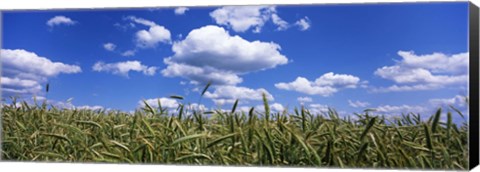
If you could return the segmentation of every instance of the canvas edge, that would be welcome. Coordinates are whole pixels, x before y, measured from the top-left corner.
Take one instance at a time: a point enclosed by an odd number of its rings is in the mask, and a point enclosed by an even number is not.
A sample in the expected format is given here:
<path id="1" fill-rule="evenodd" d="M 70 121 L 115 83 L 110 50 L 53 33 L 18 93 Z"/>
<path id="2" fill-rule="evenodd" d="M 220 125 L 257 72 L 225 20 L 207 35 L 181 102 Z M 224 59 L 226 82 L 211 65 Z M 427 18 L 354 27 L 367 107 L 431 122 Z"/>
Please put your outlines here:
<path id="1" fill-rule="evenodd" d="M 469 4 L 469 169 L 471 170 L 477 166 L 478 166 L 479 162 L 479 115 L 479 75 L 480 71 L 479 66 L 479 8 L 471 2 Z"/>
<path id="2" fill-rule="evenodd" d="M 468 33 L 469 43 L 469 100 L 469 162 L 468 170 L 472 170 L 479 165 L 479 151 L 480 145 L 479 134 L 480 130 L 479 125 L 480 125 L 479 114 L 479 96 L 480 98 L 479 90 L 480 86 L 479 81 L 480 77 L 479 54 L 479 9 L 475 4 L 470 1 L 468 6 L 469 20 L 469 29 Z M 0 9 L 0 53 L 3 46 L 3 40 L 1 35 L 3 35 L 3 12 L 26 11 L 31 11 L 80 10 L 109 10 L 128 9 L 132 9 L 128 7 L 106 7 L 104 8 L 93 8 L 89 9 L 85 8 L 59 8 L 45 9 L 12 9 L 10 10 Z M 382 4 L 409 3 L 439 3 L 460 2 L 458 1 L 422 1 L 414 2 L 410 1 L 404 2 L 394 2 L 381 1 L 377 2 L 333 3 L 303 4 L 278 4 L 286 6 L 299 5 L 349 5 Z M 2 123 L 0 122 L 0 143 L 3 139 L 3 130 Z M 199 5 L 190 7 L 213 7 L 222 6 L 222 5 Z M 155 6 L 152 8 L 174 8 L 178 6 Z M 0 120 L 1 122 L 3 115 L 2 110 L 4 105 L 0 103 Z M 0 144 L 0 162 L 6 162 L 2 160 L 2 144 Z M 318 168 L 321 169 L 334 170 L 337 168 Z M 0 75 L 2 71 L 2 64 L 0 60 Z M 0 91 L 0 100 L 3 98 L 2 92 Z M 145 8 L 147 7 L 134 7 L 133 9 Z M 367 169 L 370 170 L 379 170 L 377 169 Z M 352 168 L 354 169 L 363 169 L 361 168 Z M 350 168 L 343 168 L 346 169 L 352 169 Z M 53 162 L 48 164 L 54 164 Z M 0 84 L 0 89 L 2 89 Z M 0 58 L 2 58 L 0 54 Z"/>
<path id="3" fill-rule="evenodd" d="M 2 124 L 3 118 L 3 103 L 2 99 L 3 97 L 2 92 L 2 88 L 1 84 L 0 85 L 0 162 L 2 161 L 3 157 L 3 146 L 2 148 L 3 142 L 3 128 Z M 0 59 L 1 59 L 1 53 L 3 46 L 2 41 L 3 43 L 3 10 L 0 10 Z M 0 61 L 0 77 L 2 73 L 2 64 L 1 60 Z M 0 83 L 1 83 L 1 77 L 0 78 Z"/>

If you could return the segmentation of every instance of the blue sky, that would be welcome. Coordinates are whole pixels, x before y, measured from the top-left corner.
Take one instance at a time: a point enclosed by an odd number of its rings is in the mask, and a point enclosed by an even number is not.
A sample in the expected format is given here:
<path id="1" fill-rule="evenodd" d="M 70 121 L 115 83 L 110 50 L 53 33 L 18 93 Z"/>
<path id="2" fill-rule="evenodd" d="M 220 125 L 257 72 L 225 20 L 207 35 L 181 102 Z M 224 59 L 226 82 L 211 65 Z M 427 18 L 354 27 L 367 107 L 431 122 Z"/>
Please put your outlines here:
<path id="1" fill-rule="evenodd" d="M 204 107 L 229 109 L 236 98 L 240 99 L 240 109 L 261 104 L 261 93 L 266 92 L 274 110 L 291 109 L 302 104 L 313 111 L 322 112 L 327 107 L 333 107 L 342 113 L 358 112 L 368 108 L 376 108 L 380 113 L 393 114 L 409 111 L 431 113 L 435 107 L 452 104 L 465 110 L 461 97 L 468 94 L 468 2 L 452 3 L 420 3 L 349 5 L 214 7 L 165 8 L 45 11 L 12 11 L 3 13 L 2 38 L 2 94 L 4 98 L 15 95 L 28 99 L 33 95 L 46 99 L 59 105 L 82 108 L 108 108 L 129 111 L 139 107 L 139 101 L 144 100 L 153 103 L 160 99 L 164 105 L 174 107 L 179 101 L 167 98 L 172 95 L 185 96 L 183 103 L 197 103 L 201 91 L 208 80 L 214 83 L 202 101 Z M 50 83 L 50 92 L 46 95 L 44 89 L 46 83 Z"/>

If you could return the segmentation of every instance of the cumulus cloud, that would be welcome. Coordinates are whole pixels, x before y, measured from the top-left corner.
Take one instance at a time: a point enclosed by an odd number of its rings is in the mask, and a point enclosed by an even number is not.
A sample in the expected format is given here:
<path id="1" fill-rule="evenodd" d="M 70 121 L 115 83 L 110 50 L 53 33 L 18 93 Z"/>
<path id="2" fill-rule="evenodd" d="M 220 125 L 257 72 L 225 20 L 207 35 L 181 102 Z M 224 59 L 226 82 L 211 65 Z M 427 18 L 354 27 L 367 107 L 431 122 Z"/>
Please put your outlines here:
<path id="1" fill-rule="evenodd" d="M 446 106 L 451 105 L 455 107 L 463 107 L 466 105 L 467 105 L 465 96 L 457 95 L 451 98 L 437 99 L 429 99 L 429 103 L 434 106 Z"/>
<path id="2" fill-rule="evenodd" d="M 326 97 L 331 95 L 339 91 L 339 89 L 346 88 L 356 88 L 359 83 L 360 79 L 356 76 L 344 74 L 334 74 L 332 71 L 321 76 L 314 81 L 310 81 L 303 77 L 297 77 L 296 80 L 289 83 L 285 83 L 283 82 L 275 84 L 275 87 L 279 89 L 295 91 L 303 93 L 310 95 L 320 95 Z"/>
<path id="3" fill-rule="evenodd" d="M 214 19 L 217 24 L 226 26 L 231 27 L 234 31 L 239 32 L 244 32 L 253 27 L 258 33 L 265 23 L 265 22 L 269 20 L 270 16 L 274 11 L 274 7 L 264 6 L 228 6 L 217 9 L 209 14 Z"/>
<path id="4" fill-rule="evenodd" d="M 252 29 L 253 32 L 257 33 L 261 32 L 261 30 L 265 23 L 271 20 L 272 22 L 277 28 L 276 30 L 285 30 L 289 28 L 290 24 L 286 21 L 281 18 L 277 13 L 275 6 L 224 6 L 226 7 L 219 8 L 210 13 L 210 16 L 214 19 L 217 24 L 226 26 L 230 28 L 236 32 L 244 32 L 248 30 Z M 308 30 L 309 23 L 305 24 Z M 303 21 L 306 23 L 306 20 Z"/>
<path id="5" fill-rule="evenodd" d="M 285 107 L 282 105 L 278 103 L 272 103 L 274 104 L 270 105 L 271 110 L 275 112 L 281 112 L 285 110 Z"/>
<path id="6" fill-rule="evenodd" d="M 116 45 L 112 43 L 105 43 L 104 45 L 103 43 L 103 48 L 108 51 L 114 51 L 116 47 Z"/>
<path id="7" fill-rule="evenodd" d="M 185 12 L 189 10 L 189 8 L 183 7 L 179 7 L 175 9 L 174 12 L 176 15 L 181 15 L 185 14 Z"/>
<path id="8" fill-rule="evenodd" d="M 62 100 L 58 101 L 60 100 L 45 99 L 47 98 L 40 96 L 38 96 L 36 97 L 37 103 L 41 103 L 44 101 L 48 104 L 53 106 L 59 109 L 73 109 L 92 110 L 111 110 L 110 108 L 106 108 L 102 106 L 98 105 L 92 105 L 94 106 L 87 105 L 75 106 L 73 102 L 73 98 L 70 98 L 65 101 Z M 33 102 L 26 100 L 27 104 L 34 104 Z M 34 100 L 33 96 L 30 100 Z"/>
<path id="9" fill-rule="evenodd" d="M 275 87 L 279 89 L 295 91 L 311 95 L 316 95 L 329 96 L 334 93 L 337 92 L 337 89 L 332 87 L 326 86 L 327 87 L 316 86 L 314 82 L 312 82 L 305 78 L 301 77 L 297 77 L 295 81 L 288 83 L 279 83 L 275 84 Z"/>
<path id="10" fill-rule="evenodd" d="M 2 49 L 1 53 L 2 57 L 2 63 L 4 66 L 4 70 L 8 71 L 11 70 L 19 70 L 24 71 L 27 73 L 35 74 L 48 77 L 55 76 L 61 73 L 76 73 L 81 72 L 81 68 L 78 66 L 65 64 L 60 62 L 53 62 L 45 57 L 38 56 L 37 54 L 21 49 L 17 49 L 13 50 L 9 49 Z"/>
<path id="11" fill-rule="evenodd" d="M 310 23 L 311 23 L 309 18 L 307 17 L 305 17 L 301 19 L 296 22 L 295 23 L 296 27 L 297 25 L 301 31 L 304 31 L 309 29 L 310 27 Z"/>
<path id="12" fill-rule="evenodd" d="M 286 108 L 282 105 L 278 103 L 273 103 L 269 105 L 270 111 L 273 113 L 278 113 L 283 112 Z M 258 105 L 254 108 L 257 112 L 264 113 L 265 111 L 265 106 L 263 105 Z M 243 108 L 243 110 L 247 110 L 243 112 L 247 112 L 251 109 L 249 108 Z"/>
<path id="13" fill-rule="evenodd" d="M 329 111 L 329 107 L 328 105 L 318 104 L 310 104 L 307 109 L 310 113 L 315 114 L 323 114 L 328 112 Z"/>
<path id="14" fill-rule="evenodd" d="M 15 94 L 19 95 L 40 93 L 42 89 L 42 85 L 46 83 L 49 78 L 54 77 L 60 74 L 70 74 L 79 73 L 82 71 L 79 66 L 66 64 L 59 62 L 53 62 L 49 59 L 45 57 L 42 57 L 32 52 L 21 49 L 17 49 L 13 50 L 9 49 L 1 49 L 2 75 L 1 79 L 2 91 L 7 96 Z"/>
<path id="15" fill-rule="evenodd" d="M 210 99 L 217 105 L 232 104 L 236 101 L 236 99 L 224 98 L 217 98 L 215 99 Z"/>
<path id="16" fill-rule="evenodd" d="M 201 104 L 193 103 L 185 106 L 188 110 L 199 111 L 207 111 L 208 109 L 205 105 Z"/>
<path id="17" fill-rule="evenodd" d="M 377 114 L 383 114 L 390 119 L 400 117 L 401 114 L 413 113 L 422 115 L 422 120 L 427 120 L 430 116 L 435 114 L 438 108 L 442 108 L 442 114 L 440 119 L 445 121 L 447 117 L 445 113 L 447 111 L 452 111 L 449 106 L 451 105 L 460 111 L 468 118 L 469 114 L 468 113 L 468 107 L 464 96 L 456 95 L 450 98 L 432 98 L 425 102 L 420 104 L 414 105 L 405 105 L 407 104 L 399 105 L 382 105 L 372 108 L 376 110 Z M 456 122 L 460 122 L 463 120 L 454 116 L 453 121 Z"/>
<path id="18" fill-rule="evenodd" d="M 362 108 L 366 107 L 370 105 L 371 104 L 367 102 L 357 101 L 359 100 L 355 101 L 348 100 L 349 105 L 355 108 Z"/>
<path id="19" fill-rule="evenodd" d="M 352 75 L 342 74 L 335 74 L 332 72 L 330 72 L 323 75 L 315 80 L 315 84 L 319 86 L 342 86 L 348 88 L 356 88 L 360 80 L 358 77 Z"/>
<path id="20" fill-rule="evenodd" d="M 136 27 L 136 25 L 135 24 L 130 22 L 130 23 L 123 24 L 117 23 L 114 24 L 114 28 L 115 27 L 120 30 L 123 31 L 127 31 L 128 29 L 132 29 Z"/>
<path id="21" fill-rule="evenodd" d="M 176 99 L 161 97 L 162 98 L 157 98 L 147 99 L 146 98 L 145 102 L 143 100 L 138 101 L 138 106 L 141 107 L 145 107 L 145 103 L 146 102 L 149 106 L 157 108 L 159 107 L 158 104 L 159 101 L 162 107 L 163 108 L 174 109 L 178 108 L 179 104 L 177 100 Z"/>
<path id="22" fill-rule="evenodd" d="M 277 24 L 277 30 L 284 30 L 288 29 L 289 25 L 288 22 L 285 21 L 276 14 L 275 13 L 271 15 L 272 19 L 272 21 L 276 26 Z"/>
<path id="23" fill-rule="evenodd" d="M 142 63 L 138 61 L 129 61 L 113 63 L 105 63 L 101 61 L 95 63 L 92 67 L 93 71 L 100 72 L 107 72 L 127 77 L 130 71 L 141 72 L 145 75 L 153 76 L 158 68 L 156 67 L 151 67 L 144 65 L 140 64 Z"/>
<path id="24" fill-rule="evenodd" d="M 3 77 L 2 75 L 1 80 L 2 85 L 6 86 L 10 86 L 27 87 L 31 87 L 35 86 L 39 84 L 37 81 L 33 80 L 25 79 L 15 78 Z"/>
<path id="25" fill-rule="evenodd" d="M 147 30 L 141 30 L 135 33 L 135 39 L 137 47 L 144 48 L 151 48 L 155 47 L 159 43 L 170 43 L 171 41 L 171 35 L 170 31 L 163 26 L 157 25 L 155 22 L 147 20 L 142 18 L 138 18 L 133 16 L 130 16 L 126 18 L 136 23 L 144 25 L 149 27 L 149 29 Z"/>
<path id="26" fill-rule="evenodd" d="M 207 91 L 204 96 L 211 99 L 218 105 L 221 105 L 227 103 L 234 103 L 236 99 L 249 101 L 250 100 L 262 100 L 263 98 L 263 93 L 265 93 L 267 99 L 270 100 L 274 100 L 274 98 L 266 89 L 262 88 L 257 89 L 253 89 L 245 87 L 229 86 L 216 86 L 214 91 L 213 92 Z"/>
<path id="27" fill-rule="evenodd" d="M 46 23 L 49 27 L 53 27 L 57 25 L 73 25 L 77 23 L 77 22 L 67 17 L 63 16 L 56 16 L 52 18 L 47 21 Z"/>
<path id="28" fill-rule="evenodd" d="M 237 108 L 240 112 L 243 112 L 248 113 L 252 107 L 253 108 L 256 109 L 256 108 L 249 106 L 241 106 Z"/>
<path id="29" fill-rule="evenodd" d="M 389 91 L 407 91 L 424 90 L 441 88 L 450 85 L 465 85 L 468 81 L 468 53 L 461 53 L 452 55 L 448 55 L 441 53 L 436 53 L 424 55 L 417 55 L 412 51 L 399 51 L 397 54 L 403 58 L 392 66 L 385 66 L 376 70 L 374 74 L 382 78 L 394 81 L 396 84 L 386 88 L 375 88 L 374 91 L 388 92 Z"/>
<path id="30" fill-rule="evenodd" d="M 310 97 L 298 97 L 297 100 L 298 101 L 303 104 L 303 103 L 312 102 L 312 98 Z"/>
<path id="31" fill-rule="evenodd" d="M 167 77 L 173 77 L 177 76 L 189 79 L 194 82 L 190 82 L 194 84 L 202 83 L 206 83 L 210 81 L 215 84 L 223 85 L 227 84 L 230 85 L 234 85 L 242 82 L 244 80 L 236 74 L 232 72 L 227 72 L 211 67 L 199 67 L 181 63 L 177 63 L 173 62 L 168 59 L 165 59 L 164 62 L 167 66 L 167 68 L 161 71 L 163 75 Z"/>
<path id="32" fill-rule="evenodd" d="M 424 55 L 417 55 L 412 51 L 399 51 L 397 54 L 403 58 L 401 63 L 406 66 L 414 68 L 421 68 L 429 70 L 434 73 L 439 73 L 443 72 L 450 73 L 467 73 L 468 71 L 469 58 L 469 53 L 463 53 L 448 55 L 441 53 L 436 53 Z"/>
<path id="33" fill-rule="evenodd" d="M 408 113 L 412 112 L 415 113 L 419 113 L 426 112 L 427 110 L 427 108 L 420 106 L 402 105 L 398 106 L 390 105 L 383 105 L 375 108 L 377 112 L 383 113 L 391 115 L 399 115 L 403 113 Z"/>
<path id="34" fill-rule="evenodd" d="M 397 83 L 401 84 L 420 83 L 427 84 L 440 85 L 444 84 L 447 85 L 459 83 L 463 82 L 468 80 L 468 75 L 435 75 L 430 71 L 426 69 L 422 68 L 403 68 L 400 66 L 391 66 L 389 67 L 383 67 L 377 70 L 375 74 L 383 78 L 390 79 Z"/>
<path id="35" fill-rule="evenodd" d="M 135 50 L 128 50 L 120 54 L 123 56 L 126 57 L 134 56 L 136 53 L 136 51 Z"/>
<path id="36" fill-rule="evenodd" d="M 78 106 L 74 107 L 77 109 L 81 109 L 94 110 L 100 110 L 105 108 L 102 106 L 97 106 L 99 105 L 91 106 L 85 105 L 83 106 Z"/>
<path id="37" fill-rule="evenodd" d="M 413 91 L 428 90 L 437 89 L 441 87 L 439 85 L 431 84 L 420 84 L 414 85 L 408 86 L 410 85 L 405 85 L 399 86 L 395 84 L 396 85 L 394 85 L 387 87 L 373 88 L 372 91 L 375 92 L 394 92 L 409 91 Z"/>
<path id="38" fill-rule="evenodd" d="M 278 51 L 282 48 L 277 44 L 272 42 L 248 41 L 238 36 L 231 36 L 227 31 L 220 27 L 209 25 L 191 31 L 184 40 L 173 43 L 172 50 L 175 54 L 172 56 L 164 59 L 164 63 L 167 64 L 167 68 L 161 71 L 163 75 L 169 77 L 173 77 L 177 76 L 186 78 L 199 83 L 206 83 L 211 80 L 214 84 L 223 85 L 233 85 L 243 82 L 239 75 L 255 71 L 270 69 L 287 63 L 288 59 Z"/>

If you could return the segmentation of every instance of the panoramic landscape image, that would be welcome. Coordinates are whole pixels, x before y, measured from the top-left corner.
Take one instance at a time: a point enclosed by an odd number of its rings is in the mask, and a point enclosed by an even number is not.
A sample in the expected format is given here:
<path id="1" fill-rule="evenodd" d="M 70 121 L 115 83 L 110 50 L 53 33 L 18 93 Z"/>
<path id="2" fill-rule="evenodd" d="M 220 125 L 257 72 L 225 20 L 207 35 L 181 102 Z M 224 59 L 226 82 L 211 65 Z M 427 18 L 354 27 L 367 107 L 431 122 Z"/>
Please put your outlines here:
<path id="1" fill-rule="evenodd" d="M 194 165 L 341 168 L 422 169 L 445 169 L 468 170 L 468 139 L 469 101 L 468 2 L 430 3 L 310 5 L 223 6 L 64 10 L 2 11 L 1 36 L 1 160 L 6 161 Z"/>

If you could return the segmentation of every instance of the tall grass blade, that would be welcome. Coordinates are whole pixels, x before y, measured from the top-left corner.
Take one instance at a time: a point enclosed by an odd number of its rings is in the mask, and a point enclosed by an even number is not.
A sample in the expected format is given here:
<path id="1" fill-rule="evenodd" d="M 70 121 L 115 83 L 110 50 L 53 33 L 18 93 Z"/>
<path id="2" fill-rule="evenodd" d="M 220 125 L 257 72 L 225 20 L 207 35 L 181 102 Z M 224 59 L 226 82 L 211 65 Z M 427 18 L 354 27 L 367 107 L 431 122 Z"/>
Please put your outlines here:
<path id="1" fill-rule="evenodd" d="M 432 133 L 435 133 L 440 119 L 441 113 L 441 108 L 439 108 L 435 114 L 434 117 L 432 124 L 431 130 L 432 128 Z"/>
<path id="2" fill-rule="evenodd" d="M 368 133 L 375 123 L 377 117 L 375 117 L 371 119 L 370 120 L 367 125 L 365 129 L 362 133 L 359 139 L 360 141 L 364 141 L 363 140 L 365 137 L 367 133 Z"/>

